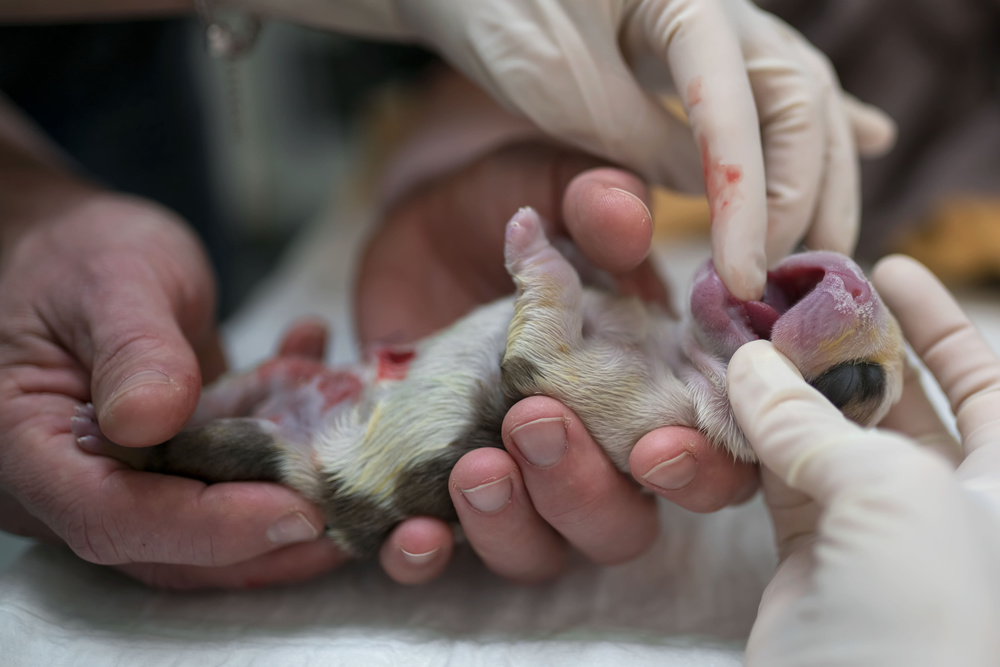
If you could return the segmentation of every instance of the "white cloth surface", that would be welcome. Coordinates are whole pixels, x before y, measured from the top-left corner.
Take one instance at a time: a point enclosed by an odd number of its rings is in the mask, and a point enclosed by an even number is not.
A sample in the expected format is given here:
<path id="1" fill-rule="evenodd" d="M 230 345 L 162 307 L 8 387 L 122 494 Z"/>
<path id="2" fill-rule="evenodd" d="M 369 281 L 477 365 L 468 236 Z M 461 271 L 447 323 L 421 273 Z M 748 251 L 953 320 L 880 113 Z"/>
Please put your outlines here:
<path id="1" fill-rule="evenodd" d="M 0 665 L 142 665 L 146 666 L 315 665 L 637 665 L 720 666 L 741 664 L 743 645 L 755 616 L 757 603 L 775 564 L 771 527 L 760 499 L 710 515 L 696 515 L 661 502 L 661 536 L 649 553 L 627 565 L 603 569 L 577 560 L 557 581 L 536 587 L 515 586 L 489 573 L 466 547 L 460 547 L 446 575 L 421 588 L 395 585 L 373 564 L 351 565 L 307 584 L 238 592 L 178 593 L 151 590 L 109 569 L 85 563 L 63 548 L 34 546 L 0 576 Z M 365 215 L 342 213 L 335 224 L 318 224 L 291 251 L 286 262 L 225 330 L 233 366 L 245 366 L 270 355 L 282 330 L 299 314 L 320 314 L 334 323 L 333 361 L 344 361 L 356 356 L 349 323 L 352 262 L 364 237 Z M 709 251 L 701 247 L 674 246 L 662 256 L 679 294 L 684 294 L 683 282 Z M 1000 308 L 981 299 L 971 309 L 996 344 L 1000 333 Z"/>
<path id="2" fill-rule="evenodd" d="M 142 665 L 149 667 L 187 665 L 488 665 L 738 665 L 760 592 L 771 570 L 771 536 L 759 503 L 704 518 L 675 509 L 665 513 L 665 535 L 651 552 L 629 565 L 604 569 L 578 562 L 556 582 L 536 587 L 515 586 L 489 573 L 463 548 L 445 576 L 422 588 L 395 585 L 373 565 L 351 565 L 308 584 L 250 591 L 182 594 L 150 590 L 109 569 L 84 563 L 63 548 L 34 547 L 0 578 L 0 663 L 17 666 Z"/>

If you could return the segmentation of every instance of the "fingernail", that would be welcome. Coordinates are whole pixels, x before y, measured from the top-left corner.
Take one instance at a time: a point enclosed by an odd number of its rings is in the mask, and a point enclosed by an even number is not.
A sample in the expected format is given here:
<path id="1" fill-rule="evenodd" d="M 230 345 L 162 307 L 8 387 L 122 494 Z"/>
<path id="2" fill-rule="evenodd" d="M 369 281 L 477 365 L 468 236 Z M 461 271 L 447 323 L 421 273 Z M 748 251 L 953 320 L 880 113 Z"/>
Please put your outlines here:
<path id="1" fill-rule="evenodd" d="M 690 452 L 685 452 L 677 456 L 661 463 L 649 470 L 642 478 L 646 482 L 665 490 L 671 491 L 683 488 L 693 480 L 697 472 L 698 466 L 697 461 Z"/>
<path id="2" fill-rule="evenodd" d="M 170 377 L 160 371 L 154 370 L 141 371 L 125 379 L 115 390 L 107 403 L 112 404 L 127 393 L 139 387 L 151 385 L 168 385 L 173 383 Z"/>
<path id="3" fill-rule="evenodd" d="M 400 550 L 406 560 L 411 563 L 417 565 L 422 565 L 426 564 L 434 558 L 440 550 L 440 548 L 436 548 L 430 551 L 422 553 L 412 553 L 401 548 Z"/>
<path id="4" fill-rule="evenodd" d="M 532 464 L 538 467 L 550 467 L 560 461 L 566 450 L 567 446 L 566 427 L 561 417 L 539 419 L 520 426 L 511 431 L 511 437 L 523 456 Z"/>
<path id="5" fill-rule="evenodd" d="M 272 544 L 283 545 L 311 541 L 319 537 L 320 533 L 306 518 L 303 513 L 297 512 L 280 519 L 269 527 L 267 534 L 268 539 Z"/>
<path id="6" fill-rule="evenodd" d="M 493 513 L 506 506 L 510 501 L 512 493 L 512 486 L 510 476 L 508 475 L 500 479 L 485 483 L 469 489 L 461 489 L 462 493 L 471 506 L 482 513 Z"/>
<path id="7" fill-rule="evenodd" d="M 623 189 L 616 187 L 609 187 L 608 190 L 613 190 L 624 194 L 643 210 L 645 215 L 648 220 L 652 221 L 653 219 L 651 212 L 645 202 L 635 194 Z"/>

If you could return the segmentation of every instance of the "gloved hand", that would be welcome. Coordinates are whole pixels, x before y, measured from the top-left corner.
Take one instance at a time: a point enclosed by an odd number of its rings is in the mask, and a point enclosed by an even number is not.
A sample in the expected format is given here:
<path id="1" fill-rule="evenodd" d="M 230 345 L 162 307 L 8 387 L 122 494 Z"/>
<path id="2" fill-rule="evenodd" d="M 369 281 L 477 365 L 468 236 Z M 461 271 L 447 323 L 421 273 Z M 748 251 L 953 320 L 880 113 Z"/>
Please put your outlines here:
<path id="1" fill-rule="evenodd" d="M 949 398 L 963 442 L 956 443 L 924 394 L 917 371 L 909 372 L 901 401 L 877 430 L 864 430 L 845 420 L 766 342 L 753 342 L 737 352 L 729 365 L 728 384 L 735 413 L 761 460 L 765 496 L 775 528 L 781 564 L 764 594 L 745 654 L 748 665 L 997 665 L 1000 657 L 1000 489 L 1000 361 L 945 290 L 922 266 L 907 258 L 891 258 L 876 268 L 875 285 L 900 321 L 906 336 Z"/>
<path id="2" fill-rule="evenodd" d="M 844 94 L 827 59 L 788 26 L 744 0 L 468 0 L 337 0 L 224 0 L 251 11 L 315 25 L 425 42 L 513 111 L 523 114 L 551 135 L 638 172 L 652 182 L 687 190 L 705 187 L 712 211 L 713 256 L 724 283 L 740 299 L 760 298 L 768 263 L 780 259 L 805 237 L 808 246 L 850 253 L 856 241 L 859 213 L 857 152 L 877 153 L 890 147 L 895 131 L 888 117 Z M 679 94 L 690 119 L 690 129 L 665 109 L 655 95 L 669 82 Z"/>

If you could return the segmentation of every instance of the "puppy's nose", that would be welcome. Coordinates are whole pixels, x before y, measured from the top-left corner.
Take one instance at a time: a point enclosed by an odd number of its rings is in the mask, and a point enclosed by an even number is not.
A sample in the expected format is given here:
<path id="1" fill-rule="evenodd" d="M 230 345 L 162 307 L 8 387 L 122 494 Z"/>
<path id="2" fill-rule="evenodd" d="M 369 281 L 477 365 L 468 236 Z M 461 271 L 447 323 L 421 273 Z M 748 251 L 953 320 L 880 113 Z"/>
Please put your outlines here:
<path id="1" fill-rule="evenodd" d="M 868 282 L 849 271 L 828 270 L 828 275 L 832 275 L 841 279 L 843 283 L 845 291 L 849 293 L 857 305 L 862 305 L 868 302 L 872 296 L 871 288 Z"/>

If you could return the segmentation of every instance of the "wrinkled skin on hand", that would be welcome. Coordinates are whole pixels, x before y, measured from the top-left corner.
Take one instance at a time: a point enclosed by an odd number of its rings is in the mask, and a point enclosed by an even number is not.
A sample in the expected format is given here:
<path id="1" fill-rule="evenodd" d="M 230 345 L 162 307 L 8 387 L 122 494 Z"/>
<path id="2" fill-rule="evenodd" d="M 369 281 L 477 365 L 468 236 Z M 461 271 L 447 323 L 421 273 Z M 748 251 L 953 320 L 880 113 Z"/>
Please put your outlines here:
<path id="1" fill-rule="evenodd" d="M 529 204 L 552 225 L 551 236 L 568 234 L 588 258 L 614 275 L 621 291 L 666 304 L 669 296 L 648 260 L 652 221 L 643 203 L 647 190 L 637 178 L 620 170 L 597 167 L 593 159 L 548 145 L 526 143 L 502 147 L 459 171 L 415 192 L 402 207 L 392 211 L 371 241 L 359 274 L 357 325 L 363 343 L 400 343 L 414 341 L 452 322 L 476 306 L 512 292 L 512 284 L 503 262 L 504 229 L 512 211 Z M 518 403 L 507 415 L 502 430 L 506 451 L 486 448 L 467 454 L 454 468 L 449 484 L 463 530 L 472 547 L 493 570 L 518 581 L 536 581 L 557 575 L 571 546 L 600 563 L 624 562 L 645 550 L 655 537 L 655 506 L 649 496 L 638 493 L 633 479 L 621 476 L 569 409 L 548 397 L 534 397 Z M 736 463 L 693 429 L 674 427 L 647 434 L 632 451 L 631 467 L 634 478 L 654 492 L 693 511 L 711 511 L 752 496 L 758 485 L 755 467 Z M 566 425 L 563 456 L 551 465 L 534 465 L 523 453 L 518 442 L 522 435 L 555 421 Z M 660 477 L 646 475 L 667 462 L 676 462 L 672 471 Z M 388 542 L 411 534 L 404 523 Z M 488 497 L 481 510 L 472 503 L 479 492 Z M 423 546 L 441 543 L 427 538 Z"/>
<path id="2" fill-rule="evenodd" d="M 202 381 L 211 379 L 224 368 L 213 325 L 214 282 L 201 246 L 187 228 L 170 213 L 147 202 L 79 187 L 56 205 L 42 206 L 24 221 L 20 233 L 4 238 L 0 290 L 0 479 L 4 499 L 0 527 L 16 534 L 63 541 L 85 560 L 115 566 L 144 581 L 162 586 L 244 586 L 311 576 L 339 557 L 331 545 L 313 540 L 323 525 L 314 507 L 283 486 L 257 483 L 208 486 L 192 480 L 138 472 L 115 460 L 89 454 L 78 447 L 67 420 L 79 403 L 93 400 L 107 435 L 127 446 L 154 444 L 175 433 L 189 418 L 197 402 Z M 307 539 L 306 545 L 279 550 L 290 538 Z"/>
<path id="3" fill-rule="evenodd" d="M 90 454 L 75 444 L 67 426 L 76 404 L 92 399 L 103 431 L 119 444 L 130 446 L 161 442 L 187 421 L 197 400 L 199 379 L 209 380 L 221 366 L 211 321 L 213 284 L 201 250 L 185 228 L 166 212 L 142 202 L 103 195 L 35 227 L 6 248 L 3 281 L 20 289 L 3 290 L 0 312 L 12 313 L 0 356 L 0 378 L 7 378 L 1 484 L 9 497 L 3 528 L 16 533 L 60 538 L 85 559 L 115 565 L 145 582 L 168 587 L 242 587 L 309 578 L 342 562 L 343 556 L 328 540 L 315 540 L 323 524 L 316 508 L 282 486 L 263 483 L 202 484 L 193 480 L 134 471 L 118 461 Z M 603 266 L 617 272 L 622 289 L 665 301 L 663 286 L 644 260 L 651 233 L 642 184 L 622 171 L 602 169 L 573 178 L 594 164 L 590 159 L 550 147 L 518 146 L 501 150 L 414 192 L 389 213 L 365 256 L 359 283 L 359 328 L 365 341 L 402 341 L 447 324 L 468 309 L 511 288 L 500 261 L 493 277 L 475 257 L 502 256 L 503 222 L 511 210 L 526 201 L 545 211 Z M 551 399 L 533 398 L 513 408 L 503 428 L 508 450 L 479 450 L 461 461 L 452 475 L 451 493 L 471 544 L 493 570 L 516 580 L 534 581 L 558 574 L 571 544 L 599 562 L 619 562 L 640 553 L 654 538 L 655 509 L 651 500 L 614 469 L 571 412 Z M 644 485 L 693 509 L 707 511 L 751 495 L 757 486 L 756 471 L 717 454 L 697 431 L 683 429 L 651 434 L 633 457 L 641 471 L 679 457 L 685 462 L 680 487 L 665 491 L 646 479 Z M 393 579 L 412 584 L 442 573 L 452 549 L 451 529 L 440 521 L 417 518 L 400 524 L 384 545 L 380 562 Z M 554 418 L 565 425 L 565 453 L 555 465 L 535 466 L 520 452 L 517 435 Z M 307 327 L 289 333 L 279 355 L 314 358 L 322 355 L 323 328 Z M 484 485 L 508 493 L 498 509 L 472 503 Z M 396 308 L 435 293 L 455 297 L 430 299 L 445 310 Z M 154 371 L 130 391 L 122 395 L 122 379 L 139 371 Z M 38 267 L 61 267 L 58 275 Z"/>
<path id="4" fill-rule="evenodd" d="M 627 474 L 632 447 L 648 432 L 672 425 L 695 427 L 739 460 L 756 460 L 729 407 L 725 386 L 725 363 L 748 338 L 770 340 L 846 416 L 865 426 L 878 421 L 899 397 L 904 349 L 898 326 L 860 270 L 845 256 L 820 251 L 789 257 L 770 274 L 764 302 L 742 302 L 727 293 L 709 263 L 698 273 L 691 292 L 691 317 L 679 325 L 660 308 L 644 306 L 636 299 L 582 286 L 578 272 L 544 236 L 544 223 L 532 208 L 519 208 L 506 227 L 505 264 L 517 288 L 516 295 L 484 305 L 444 330 L 413 344 L 377 347 L 363 364 L 330 369 L 278 359 L 207 387 L 193 419 L 180 434 L 133 463 L 141 469 L 214 481 L 277 480 L 300 492 L 323 509 L 329 536 L 350 554 L 363 559 L 374 557 L 395 525 L 412 516 L 457 519 L 447 480 L 458 460 L 478 447 L 501 447 L 501 420 L 516 401 L 545 394 L 573 409 L 617 468 Z M 104 444 L 92 416 L 82 411 L 73 425 L 82 445 Z"/>

